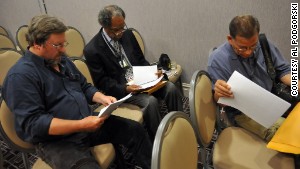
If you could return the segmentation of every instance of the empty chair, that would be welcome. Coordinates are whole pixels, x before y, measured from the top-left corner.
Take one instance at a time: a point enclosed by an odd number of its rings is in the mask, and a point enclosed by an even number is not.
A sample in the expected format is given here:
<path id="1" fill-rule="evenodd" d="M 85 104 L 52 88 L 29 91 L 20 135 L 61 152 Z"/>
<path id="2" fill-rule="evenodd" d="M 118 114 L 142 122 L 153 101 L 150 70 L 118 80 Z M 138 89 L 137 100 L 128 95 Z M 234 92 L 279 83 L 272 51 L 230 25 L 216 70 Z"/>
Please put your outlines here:
<path id="1" fill-rule="evenodd" d="M 275 151 L 267 148 L 265 142 L 257 136 L 239 127 L 227 127 L 220 132 L 212 150 L 213 155 L 212 159 L 213 165 L 215 169 L 226 169 L 230 168 L 249 169 L 287 169 L 285 168 L 294 169 L 294 161 L 292 156 Z M 215 129 L 217 118 L 218 109 L 213 97 L 211 80 L 207 72 L 203 71 L 197 71 L 192 75 L 191 86 L 189 96 L 191 116 L 192 121 L 195 127 L 197 134 L 198 142 L 202 150 L 202 157 L 206 157 L 205 150 L 210 143 Z M 208 168 L 207 159 L 203 158 L 202 161 L 204 165 L 204 168 Z"/>
<path id="2" fill-rule="evenodd" d="M 0 34 L 2 34 L 8 37 L 9 37 L 9 35 L 7 31 L 4 27 L 0 26 Z"/>
<path id="3" fill-rule="evenodd" d="M 143 54 L 145 55 L 145 48 L 143 39 L 141 35 L 137 30 L 133 28 L 129 28 L 129 31 L 130 29 L 133 33 L 138 43 Z"/>
<path id="4" fill-rule="evenodd" d="M 197 146 L 197 141 L 194 129 L 188 116 L 182 112 L 171 112 L 164 117 L 160 124 L 155 137 L 152 154 L 152 158 L 151 169 L 197 169 L 198 151 Z"/>
<path id="5" fill-rule="evenodd" d="M 5 78 L 9 69 L 20 59 L 22 55 L 17 51 L 13 49 L 4 49 L 0 50 L 0 86 L 2 86 Z"/>
<path id="6" fill-rule="evenodd" d="M 143 122 L 143 115 L 140 108 L 137 106 L 130 104 L 124 103 L 122 104 L 111 114 L 125 118 L 127 118 L 138 122 L 141 123 Z M 79 70 L 85 77 L 86 78 L 88 83 L 94 84 L 91 76 L 87 66 L 84 60 L 82 59 L 76 59 L 72 61 Z M 98 112 L 105 106 L 102 105 L 93 111 Z"/>
<path id="7" fill-rule="evenodd" d="M 66 37 L 66 41 L 69 43 L 66 47 L 66 52 L 67 56 L 72 57 L 82 57 L 83 55 L 83 51 L 85 44 L 85 43 L 84 39 L 82 35 L 76 28 L 69 26 L 67 31 L 65 33 Z"/>
<path id="8" fill-rule="evenodd" d="M 3 34 L 0 34 L 0 48 L 5 48 L 16 49 L 16 47 L 13 41 L 7 36 Z"/>
<path id="9" fill-rule="evenodd" d="M 19 28 L 16 33 L 16 41 L 17 45 L 23 53 L 27 50 L 27 48 L 29 45 L 26 39 L 26 35 L 28 31 L 28 25 L 24 25 L 20 27 Z"/>

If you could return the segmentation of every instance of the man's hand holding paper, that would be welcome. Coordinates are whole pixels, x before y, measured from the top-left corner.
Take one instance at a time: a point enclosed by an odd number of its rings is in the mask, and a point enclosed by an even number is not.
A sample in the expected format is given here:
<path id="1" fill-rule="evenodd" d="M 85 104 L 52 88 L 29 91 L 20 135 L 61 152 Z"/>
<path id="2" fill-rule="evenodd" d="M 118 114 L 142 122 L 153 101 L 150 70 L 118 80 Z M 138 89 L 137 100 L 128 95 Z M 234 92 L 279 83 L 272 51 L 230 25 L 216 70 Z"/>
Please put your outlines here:
<path id="1" fill-rule="evenodd" d="M 157 70 L 157 65 L 152 65 L 154 66 L 133 66 L 133 78 L 134 76 L 133 84 L 137 85 L 141 88 L 139 89 L 145 89 L 151 87 L 155 85 L 159 82 L 160 82 L 163 77 L 162 74 L 162 72 Z"/>
<path id="2" fill-rule="evenodd" d="M 227 83 L 231 86 L 231 90 L 235 96 L 232 98 L 224 97 L 220 97 L 217 103 L 228 105 L 235 108 L 239 110 L 254 120 L 267 128 L 269 127 L 289 108 L 290 104 L 273 94 L 259 86 L 242 75 L 236 71 L 235 71 L 230 78 Z"/>

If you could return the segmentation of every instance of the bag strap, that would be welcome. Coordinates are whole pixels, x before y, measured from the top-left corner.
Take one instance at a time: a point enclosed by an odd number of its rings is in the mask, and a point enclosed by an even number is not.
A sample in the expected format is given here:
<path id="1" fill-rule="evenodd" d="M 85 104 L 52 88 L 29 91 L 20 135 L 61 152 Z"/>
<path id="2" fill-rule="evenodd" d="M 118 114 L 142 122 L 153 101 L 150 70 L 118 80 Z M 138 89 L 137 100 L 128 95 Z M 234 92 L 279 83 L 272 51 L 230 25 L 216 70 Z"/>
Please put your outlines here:
<path id="1" fill-rule="evenodd" d="M 267 67 L 267 71 L 273 82 L 275 82 L 276 72 L 273 65 L 273 61 L 272 61 L 270 49 L 269 44 L 268 42 L 265 34 L 260 34 L 259 37 L 259 41 L 261 46 L 265 61 Z"/>

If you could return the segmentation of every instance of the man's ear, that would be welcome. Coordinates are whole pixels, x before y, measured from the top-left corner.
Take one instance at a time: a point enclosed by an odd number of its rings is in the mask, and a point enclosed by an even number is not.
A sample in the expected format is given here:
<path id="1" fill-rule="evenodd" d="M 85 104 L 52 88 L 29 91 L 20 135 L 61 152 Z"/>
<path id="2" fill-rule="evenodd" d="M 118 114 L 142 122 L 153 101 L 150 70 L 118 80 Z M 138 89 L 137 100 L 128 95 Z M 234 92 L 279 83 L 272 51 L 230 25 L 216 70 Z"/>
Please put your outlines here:
<path id="1" fill-rule="evenodd" d="M 227 38 L 228 42 L 232 45 L 233 38 L 231 37 L 233 36 L 228 35 Z"/>
<path id="2" fill-rule="evenodd" d="M 42 47 L 43 46 L 35 43 L 34 42 L 33 46 L 35 49 L 40 50 Z"/>

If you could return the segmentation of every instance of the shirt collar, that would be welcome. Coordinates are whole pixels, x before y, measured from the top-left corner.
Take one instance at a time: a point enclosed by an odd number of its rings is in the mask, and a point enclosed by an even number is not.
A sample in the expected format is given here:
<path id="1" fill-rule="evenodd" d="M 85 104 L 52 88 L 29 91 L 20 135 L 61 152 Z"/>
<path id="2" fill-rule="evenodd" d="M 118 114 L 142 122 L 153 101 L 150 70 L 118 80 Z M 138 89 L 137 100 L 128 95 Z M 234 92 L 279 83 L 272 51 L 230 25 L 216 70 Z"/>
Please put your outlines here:
<path id="1" fill-rule="evenodd" d="M 47 60 L 42 57 L 39 56 L 33 53 L 29 50 L 28 49 L 25 53 L 25 57 L 27 57 L 33 61 L 35 63 L 39 65 L 42 65 L 47 66 L 48 64 Z M 66 65 L 66 58 L 63 56 L 62 56 L 60 64 L 64 66 Z"/>
<path id="2" fill-rule="evenodd" d="M 108 35 L 104 28 L 101 30 L 103 30 L 103 34 L 108 41 L 109 42 L 111 43 L 113 41 Z"/>

